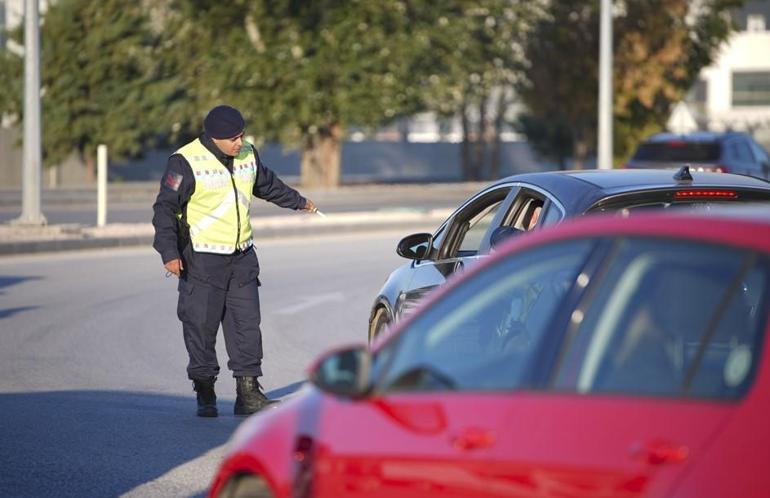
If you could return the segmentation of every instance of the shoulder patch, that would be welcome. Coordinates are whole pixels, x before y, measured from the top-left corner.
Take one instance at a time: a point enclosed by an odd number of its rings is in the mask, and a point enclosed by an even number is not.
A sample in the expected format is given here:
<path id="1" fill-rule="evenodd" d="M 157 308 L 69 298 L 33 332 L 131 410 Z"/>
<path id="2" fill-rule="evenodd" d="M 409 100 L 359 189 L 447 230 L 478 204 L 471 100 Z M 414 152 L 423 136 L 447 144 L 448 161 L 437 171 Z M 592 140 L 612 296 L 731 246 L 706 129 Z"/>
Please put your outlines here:
<path id="1" fill-rule="evenodd" d="M 163 185 L 168 188 L 174 191 L 178 191 L 179 188 L 183 179 L 183 175 L 176 173 L 170 170 L 165 176 L 163 181 Z"/>

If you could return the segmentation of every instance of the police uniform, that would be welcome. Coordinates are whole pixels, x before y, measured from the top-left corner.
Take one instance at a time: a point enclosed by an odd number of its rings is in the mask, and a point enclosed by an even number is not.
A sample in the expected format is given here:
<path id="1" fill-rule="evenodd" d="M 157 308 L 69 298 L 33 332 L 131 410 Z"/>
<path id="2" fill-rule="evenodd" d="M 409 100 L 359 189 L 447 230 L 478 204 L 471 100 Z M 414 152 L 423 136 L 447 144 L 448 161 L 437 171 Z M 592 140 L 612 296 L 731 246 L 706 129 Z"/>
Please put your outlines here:
<path id="1" fill-rule="evenodd" d="M 211 111 L 204 122 L 205 131 L 200 137 L 177 150 L 169 159 L 154 207 L 153 223 L 155 230 L 154 247 L 160 254 L 164 264 L 180 258 L 184 269 L 178 284 L 179 296 L 177 314 L 183 325 L 184 342 L 189 356 L 187 372 L 198 394 L 199 416 L 217 416 L 213 384 L 219 371 L 215 348 L 216 336 L 221 322 L 229 358 L 228 367 L 236 378 L 238 392 L 235 414 L 249 414 L 268 402 L 256 381 L 262 374 L 262 340 L 260 327 L 259 284 L 259 263 L 253 247 L 249 208 L 253 196 L 269 201 L 279 206 L 296 210 L 304 208 L 307 201 L 294 189 L 286 185 L 262 163 L 255 148 L 245 140 L 237 157 L 227 156 L 211 138 L 231 138 L 243 132 L 243 121 L 237 110 L 227 106 L 218 106 Z M 261 401 L 244 408 L 244 401 L 248 405 L 249 390 L 256 391 Z M 201 389 L 207 399 L 201 400 Z"/>

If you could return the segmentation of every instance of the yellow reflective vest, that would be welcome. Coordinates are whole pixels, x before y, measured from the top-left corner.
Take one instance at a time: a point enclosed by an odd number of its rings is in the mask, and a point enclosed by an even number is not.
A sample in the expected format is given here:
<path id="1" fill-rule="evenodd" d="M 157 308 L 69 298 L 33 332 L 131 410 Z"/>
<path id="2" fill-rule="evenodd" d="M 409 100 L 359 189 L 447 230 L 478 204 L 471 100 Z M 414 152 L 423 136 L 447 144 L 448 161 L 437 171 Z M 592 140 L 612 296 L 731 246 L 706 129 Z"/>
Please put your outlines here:
<path id="1" fill-rule="evenodd" d="M 222 254 L 232 254 L 237 249 L 245 249 L 252 245 L 252 231 L 249 214 L 253 188 L 257 178 L 258 168 L 253 146 L 245 141 L 239 155 L 233 159 L 233 174 L 197 139 L 175 151 L 186 159 L 191 166 L 195 179 L 195 189 L 186 207 L 186 219 L 189 229 L 193 251 L 200 252 Z"/>

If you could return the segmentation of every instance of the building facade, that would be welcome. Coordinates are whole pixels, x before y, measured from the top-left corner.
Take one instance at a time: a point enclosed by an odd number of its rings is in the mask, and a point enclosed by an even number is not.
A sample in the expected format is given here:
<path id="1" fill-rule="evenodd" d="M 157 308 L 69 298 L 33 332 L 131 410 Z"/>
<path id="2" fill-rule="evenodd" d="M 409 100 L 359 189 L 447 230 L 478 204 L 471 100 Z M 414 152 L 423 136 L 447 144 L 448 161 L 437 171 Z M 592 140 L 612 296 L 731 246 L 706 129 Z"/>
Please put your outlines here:
<path id="1" fill-rule="evenodd" d="M 700 77 L 686 99 L 687 109 L 691 114 L 698 128 L 715 131 L 734 130 L 748 131 L 767 146 L 770 142 L 770 54 L 770 1 L 749 1 L 733 15 L 737 30 L 730 39 L 721 49 L 714 63 L 701 71 Z M 675 122 L 685 122 L 680 113 L 684 111 L 679 106 L 672 117 L 669 127 L 676 128 Z"/>

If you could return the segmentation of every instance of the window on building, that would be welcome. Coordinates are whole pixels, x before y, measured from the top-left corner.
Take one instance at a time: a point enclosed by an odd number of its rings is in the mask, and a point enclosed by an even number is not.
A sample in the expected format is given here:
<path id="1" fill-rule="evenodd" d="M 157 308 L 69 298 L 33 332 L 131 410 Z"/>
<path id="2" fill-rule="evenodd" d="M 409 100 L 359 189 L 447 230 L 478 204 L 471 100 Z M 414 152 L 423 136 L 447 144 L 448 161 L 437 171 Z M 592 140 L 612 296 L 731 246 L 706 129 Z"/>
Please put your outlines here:
<path id="1" fill-rule="evenodd" d="M 688 103 L 697 103 L 702 104 L 706 102 L 707 88 L 707 81 L 702 79 L 698 79 L 693 85 L 688 92 L 685 99 Z"/>
<path id="2" fill-rule="evenodd" d="M 734 72 L 732 80 L 733 85 L 732 96 L 732 106 L 770 106 L 770 72 Z"/>
<path id="3" fill-rule="evenodd" d="M 690 110 L 695 113 L 696 119 L 704 114 L 706 110 L 706 103 L 708 87 L 707 81 L 702 79 L 697 79 L 685 96 L 685 101 Z"/>

